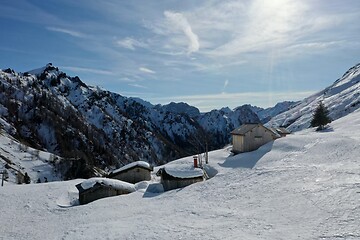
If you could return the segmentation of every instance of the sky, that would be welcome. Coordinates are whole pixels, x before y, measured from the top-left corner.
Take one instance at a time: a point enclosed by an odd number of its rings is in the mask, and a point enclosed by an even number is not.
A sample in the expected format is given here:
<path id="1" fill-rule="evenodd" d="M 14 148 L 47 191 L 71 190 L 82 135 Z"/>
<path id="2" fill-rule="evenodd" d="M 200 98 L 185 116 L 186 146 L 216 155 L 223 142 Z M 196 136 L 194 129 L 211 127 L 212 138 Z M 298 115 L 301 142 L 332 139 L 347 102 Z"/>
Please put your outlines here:
<path id="1" fill-rule="evenodd" d="M 19 72 L 24 72 L 44 66 L 50 62 L 71 76 L 78 76 L 87 84 L 101 87 L 128 97 L 138 97 L 155 104 L 166 104 L 172 102 L 185 102 L 204 111 L 226 107 L 234 108 L 244 104 L 249 104 L 261 107 L 270 107 L 281 101 L 290 100 L 300 100 L 330 85 L 351 67 L 360 62 L 360 1 L 356 0 L 205 0 L 136 0 L 132 1 L 118 0 L 97 1 L 93 0 L 46 0 L 2 0 L 0 7 L 0 68 L 4 69 L 9 67 Z"/>

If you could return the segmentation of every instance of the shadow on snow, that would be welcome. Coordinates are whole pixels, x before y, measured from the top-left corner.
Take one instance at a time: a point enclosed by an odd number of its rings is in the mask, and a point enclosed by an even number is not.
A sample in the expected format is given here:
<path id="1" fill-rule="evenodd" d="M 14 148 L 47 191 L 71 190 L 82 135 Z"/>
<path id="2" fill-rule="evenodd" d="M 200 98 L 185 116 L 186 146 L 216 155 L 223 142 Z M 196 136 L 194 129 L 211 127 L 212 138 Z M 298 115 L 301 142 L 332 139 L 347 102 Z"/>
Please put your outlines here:
<path id="1" fill-rule="evenodd" d="M 272 149 L 274 141 L 272 141 L 262 146 L 258 149 L 251 152 L 247 152 L 238 154 L 236 155 L 232 155 L 226 158 L 226 159 L 223 163 L 219 163 L 220 167 L 231 168 L 247 168 L 252 169 L 261 158 Z"/>

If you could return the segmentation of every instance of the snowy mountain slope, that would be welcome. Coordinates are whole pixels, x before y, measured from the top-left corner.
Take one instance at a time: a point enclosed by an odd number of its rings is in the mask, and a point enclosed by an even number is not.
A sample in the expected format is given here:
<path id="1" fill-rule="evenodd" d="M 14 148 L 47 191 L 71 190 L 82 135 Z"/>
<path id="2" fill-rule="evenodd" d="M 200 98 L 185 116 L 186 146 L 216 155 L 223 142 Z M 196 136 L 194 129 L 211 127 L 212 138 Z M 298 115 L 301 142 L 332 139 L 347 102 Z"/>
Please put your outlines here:
<path id="1" fill-rule="evenodd" d="M 219 173 L 208 181 L 194 184 L 188 187 L 159 194 L 147 195 L 140 191 L 131 194 L 98 200 L 87 205 L 64 208 L 65 203 L 73 203 L 76 195 L 75 185 L 82 180 L 53 183 L 16 186 L 6 185 L 0 192 L 0 210 L 2 214 L 0 227 L 1 237 L 5 239 L 164 239 L 289 239 L 360 239 L 360 204 L 360 160 L 358 156 L 360 149 L 360 132 L 354 130 L 360 128 L 360 111 L 358 110 L 330 124 L 332 131 L 317 132 L 313 129 L 307 129 L 269 143 L 253 152 L 231 156 L 229 148 L 210 152 L 209 165 Z M 192 164 L 192 156 L 168 163 L 173 166 L 177 164 Z"/>
<path id="2" fill-rule="evenodd" d="M 297 102 L 289 101 L 286 101 L 278 103 L 275 106 L 267 108 L 266 109 L 254 106 L 250 106 L 253 110 L 256 113 L 263 124 L 267 123 L 271 118 L 290 109 L 291 108 L 295 105 L 297 104 Z"/>
<path id="3" fill-rule="evenodd" d="M 200 110 L 195 107 L 191 106 L 186 103 L 181 102 L 179 103 L 171 102 L 171 103 L 164 105 L 157 105 L 156 107 L 157 109 L 169 112 L 181 114 L 186 114 L 191 117 L 196 117 L 200 115 Z"/>
<path id="4" fill-rule="evenodd" d="M 24 174 L 27 172 L 29 176 L 32 183 L 36 183 L 38 179 L 43 182 L 47 179 L 49 181 L 57 181 L 62 179 L 61 174 L 57 173 L 54 166 L 60 159 L 60 157 L 50 153 L 37 150 L 20 143 L 17 140 L 10 136 L 5 132 L 0 132 L 0 171 L 6 170 L 9 178 L 7 179 L 5 184 L 17 184 L 17 176 L 19 173 Z"/>
<path id="5" fill-rule="evenodd" d="M 360 107 L 360 64 L 358 64 L 351 68 L 339 79 L 327 88 L 305 99 L 287 111 L 276 116 L 267 123 L 270 126 L 284 126 L 292 131 L 296 131 L 304 129 L 310 126 L 310 122 L 312 118 L 312 114 L 321 100 L 328 109 L 330 113 L 329 116 L 334 120 L 342 117 L 354 111 Z"/>
<path id="6" fill-rule="evenodd" d="M 210 133 L 207 141 L 216 140 L 216 142 L 220 142 L 222 146 L 227 145 L 231 140 L 231 136 L 230 132 L 244 123 L 259 123 L 260 121 L 258 117 L 252 110 L 248 105 L 243 105 L 232 110 L 227 107 L 219 110 L 213 110 L 209 112 L 201 114 L 197 119 L 200 125 Z"/>

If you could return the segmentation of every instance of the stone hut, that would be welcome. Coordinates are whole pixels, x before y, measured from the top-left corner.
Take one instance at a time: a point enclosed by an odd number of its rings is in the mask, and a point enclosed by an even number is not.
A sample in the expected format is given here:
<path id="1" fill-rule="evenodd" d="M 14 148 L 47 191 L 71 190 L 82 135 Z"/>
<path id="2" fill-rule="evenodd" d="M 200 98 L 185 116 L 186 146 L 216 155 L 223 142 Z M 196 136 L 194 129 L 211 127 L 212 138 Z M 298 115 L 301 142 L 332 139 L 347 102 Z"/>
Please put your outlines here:
<path id="1" fill-rule="evenodd" d="M 105 178 L 91 178 L 86 180 L 81 183 L 76 185 L 76 187 L 79 191 L 79 200 L 80 204 L 86 204 L 99 199 L 114 196 L 131 193 L 135 191 L 134 185 L 129 183 L 118 180 Z"/>
<path id="2" fill-rule="evenodd" d="M 153 167 L 151 167 L 149 163 L 142 161 L 137 161 L 132 163 L 131 163 L 122 167 L 111 172 L 108 177 L 113 179 L 117 179 L 123 181 L 131 183 L 135 183 L 143 181 L 147 181 L 151 180 L 151 171 L 153 171 Z"/>
<path id="3" fill-rule="evenodd" d="M 195 168 L 192 166 L 187 169 L 182 168 L 178 168 L 175 166 L 166 166 L 162 168 L 156 173 L 156 175 L 161 177 L 161 184 L 163 185 L 164 191 L 168 191 L 174 189 L 185 187 L 194 183 L 204 181 L 205 177 L 205 174 L 202 168 Z"/>

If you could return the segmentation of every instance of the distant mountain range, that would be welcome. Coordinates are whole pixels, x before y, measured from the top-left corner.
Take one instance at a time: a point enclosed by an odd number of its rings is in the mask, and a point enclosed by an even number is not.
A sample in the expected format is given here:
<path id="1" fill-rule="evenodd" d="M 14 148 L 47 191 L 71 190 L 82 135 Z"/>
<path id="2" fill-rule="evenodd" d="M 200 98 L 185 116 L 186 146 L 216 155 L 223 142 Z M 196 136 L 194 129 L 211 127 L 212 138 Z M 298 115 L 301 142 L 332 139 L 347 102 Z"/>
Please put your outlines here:
<path id="1" fill-rule="evenodd" d="M 232 110 L 228 108 L 202 113 L 196 108 L 185 103 L 170 103 L 166 105 L 153 105 L 139 98 L 130 98 L 96 87 L 88 86 L 77 77 L 71 77 L 50 63 L 42 68 L 23 73 L 18 73 L 11 69 L 0 70 L 0 127 L 20 143 L 30 147 L 51 153 L 59 157 L 54 170 L 61 173 L 64 179 L 93 176 L 134 161 L 142 160 L 156 165 L 165 163 L 178 158 L 204 152 L 206 144 L 209 150 L 218 149 L 230 143 L 230 131 L 244 123 L 268 122 L 268 125 L 283 125 L 294 131 L 308 126 L 314 106 L 320 100 L 330 107 L 331 117 L 336 118 L 344 115 L 359 107 L 359 90 L 358 65 L 352 68 L 340 79 L 331 86 L 318 94 L 310 97 L 301 102 L 282 102 L 271 108 L 265 109 L 249 105 L 243 105 Z M 0 167 L 7 163 L 0 157 Z"/>
<path id="2" fill-rule="evenodd" d="M 171 103 L 167 105 L 153 105 L 143 100 L 136 98 L 130 98 L 96 87 L 88 86 L 77 77 L 71 77 L 51 64 L 41 68 L 23 73 L 18 73 L 11 69 L 0 70 L 0 120 L 1 126 L 5 131 L 25 145 L 61 156 L 69 163 L 64 173 L 65 178 L 93 176 L 96 172 L 94 167 L 107 170 L 119 167 L 127 163 L 139 160 L 147 161 L 153 164 L 161 164 L 175 159 L 204 151 L 206 143 L 209 150 L 221 148 L 230 142 L 230 130 L 246 122 L 260 122 L 259 117 L 254 113 L 253 108 L 247 105 L 237 108 L 233 111 L 228 108 L 202 113 L 196 108 L 184 103 Z"/>

